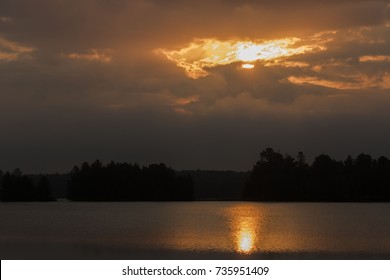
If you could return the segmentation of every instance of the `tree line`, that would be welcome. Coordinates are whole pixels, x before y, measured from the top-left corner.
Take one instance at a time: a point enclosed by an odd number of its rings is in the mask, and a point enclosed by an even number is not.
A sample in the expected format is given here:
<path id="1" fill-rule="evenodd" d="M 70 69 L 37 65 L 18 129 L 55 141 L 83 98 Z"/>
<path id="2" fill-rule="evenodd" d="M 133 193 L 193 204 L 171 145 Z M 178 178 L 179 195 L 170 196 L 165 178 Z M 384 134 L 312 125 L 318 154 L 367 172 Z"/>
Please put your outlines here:
<path id="1" fill-rule="evenodd" d="M 383 156 L 376 159 L 367 154 L 360 154 L 355 158 L 349 156 L 344 160 L 336 160 L 325 154 L 318 155 L 311 164 L 307 163 L 305 155 L 301 152 L 295 157 L 267 148 L 260 153 L 260 158 L 248 175 L 246 182 L 244 176 L 232 185 L 226 184 L 226 179 L 230 173 L 222 172 L 222 177 L 212 180 L 213 184 L 208 184 L 206 189 L 202 186 L 197 186 L 197 191 L 203 191 L 203 197 L 211 197 L 217 200 L 226 200 L 233 187 L 238 193 L 242 193 L 242 200 L 251 201 L 261 201 L 366 202 L 390 202 L 390 160 Z M 111 162 L 107 164 L 103 164 L 98 160 L 92 163 L 86 162 L 79 166 L 75 166 L 66 176 L 62 187 L 67 189 L 67 198 L 74 201 L 187 201 L 195 199 L 193 178 L 197 172 L 178 172 L 162 163 L 142 167 L 137 164 Z M 48 177 L 42 175 L 26 176 L 18 168 L 14 172 L 0 173 L 0 201 L 54 201 Z M 205 172 L 201 183 L 205 184 L 215 172 Z"/>
<path id="2" fill-rule="evenodd" d="M 194 199 L 194 193 L 191 176 L 178 176 L 175 171 L 164 164 L 152 164 L 146 167 L 141 167 L 137 164 L 121 163 L 112 162 L 106 165 L 97 160 L 91 164 L 87 163 L 83 163 L 80 168 L 76 165 L 70 173 L 70 178 L 68 184 L 68 199 L 76 201 L 189 201 Z"/>
<path id="3" fill-rule="evenodd" d="M 5 174 L 0 171 L 0 199 L 7 202 L 24 201 L 22 202 L 31 201 L 53 201 L 54 199 L 51 195 L 50 185 L 48 180 L 46 176 L 40 175 L 37 183 L 34 183 L 27 175 L 23 175 L 20 169 L 15 169 L 12 173 L 6 172 Z"/>
<path id="4" fill-rule="evenodd" d="M 189 201 L 194 199 L 194 193 L 192 180 L 191 176 L 183 176 L 177 175 L 176 171 L 168 167 L 164 164 L 152 164 L 146 167 L 141 167 L 136 164 L 110 162 L 106 166 L 98 160 L 90 164 L 85 161 L 80 167 L 76 166 L 71 170 L 67 184 L 67 199 L 75 201 Z M 0 171 L 0 200 L 8 202 L 20 201 L 24 202 L 29 201 L 52 201 L 54 200 L 51 194 L 51 187 L 46 176 L 41 175 L 38 180 L 32 180 L 37 176 L 31 176 L 23 175 L 19 168 L 13 172 L 5 174 Z"/>
<path id="5" fill-rule="evenodd" d="M 390 201 L 390 161 L 387 157 L 382 156 L 377 159 L 373 159 L 370 155 L 361 153 L 355 158 L 349 156 L 343 161 L 338 161 L 325 154 L 318 155 L 311 165 L 307 163 L 304 155 L 301 151 L 295 158 L 287 154 L 284 155 L 279 152 L 275 151 L 271 148 L 267 148 L 260 153 L 260 159 L 254 166 L 244 188 L 243 199 L 254 201 L 297 201 L 342 202 L 386 202 Z"/>

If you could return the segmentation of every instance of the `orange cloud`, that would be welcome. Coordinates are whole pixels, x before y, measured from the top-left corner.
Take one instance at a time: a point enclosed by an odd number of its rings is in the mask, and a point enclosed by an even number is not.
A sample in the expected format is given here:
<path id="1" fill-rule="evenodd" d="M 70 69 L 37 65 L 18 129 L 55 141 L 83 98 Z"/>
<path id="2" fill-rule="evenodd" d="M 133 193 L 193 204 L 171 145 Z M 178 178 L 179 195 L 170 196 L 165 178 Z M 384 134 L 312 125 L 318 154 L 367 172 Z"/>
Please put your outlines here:
<path id="1" fill-rule="evenodd" d="M 361 87 L 360 85 L 356 83 L 344 82 L 334 81 L 323 79 L 321 79 L 317 77 L 310 77 L 306 76 L 302 77 L 291 76 L 287 78 L 288 82 L 295 84 L 301 85 L 304 84 L 309 84 L 326 87 L 330 88 L 341 89 L 360 89 Z"/>
<path id="2" fill-rule="evenodd" d="M 191 96 L 189 97 L 185 97 L 176 99 L 175 104 L 178 105 L 186 105 L 199 101 L 200 97 L 198 96 Z"/>
<path id="3" fill-rule="evenodd" d="M 310 65 L 309 63 L 298 61 L 287 61 L 281 60 L 283 61 L 277 60 L 273 61 L 270 61 L 264 64 L 266 66 L 276 66 L 281 65 L 279 66 L 290 68 L 288 67 L 301 68 L 309 67 Z"/>
<path id="4" fill-rule="evenodd" d="M 390 87 L 390 74 L 386 72 L 382 75 L 376 76 L 359 75 L 354 78 L 352 82 L 335 81 L 308 76 L 296 77 L 298 76 L 291 76 L 287 78 L 287 81 L 291 83 L 300 85 L 305 84 L 309 84 L 331 88 L 342 90 L 354 90 L 370 88 L 374 88 L 389 89 Z"/>
<path id="5" fill-rule="evenodd" d="M 362 62 L 390 62 L 390 56 L 386 55 L 379 55 L 375 56 L 363 56 L 359 57 L 359 61 Z"/>
<path id="6" fill-rule="evenodd" d="M 34 50 L 33 48 L 24 46 L 15 42 L 10 41 L 0 36 L 0 61 L 11 61 L 19 59 L 22 57 L 28 56 Z"/>
<path id="7" fill-rule="evenodd" d="M 223 41 L 212 39 L 200 39 L 196 40 L 186 47 L 179 50 L 173 50 L 159 49 L 155 52 L 165 55 L 167 59 L 171 60 L 178 66 L 185 69 L 187 76 L 195 79 L 209 75 L 206 69 L 222 65 L 226 65 L 237 62 L 242 62 L 248 70 L 249 62 L 262 61 L 272 61 L 273 65 L 281 63 L 282 59 L 295 55 L 310 52 L 317 50 L 324 50 L 325 48 L 321 43 L 315 40 L 310 44 L 303 44 L 300 39 L 292 37 L 282 39 L 266 41 L 239 41 L 235 40 Z M 292 64 L 287 66 L 293 66 L 293 62 Z M 298 66 L 297 62 L 294 66 Z"/>
<path id="8" fill-rule="evenodd" d="M 71 53 L 66 55 L 68 58 L 76 60 L 95 61 L 106 63 L 107 63 L 111 62 L 112 58 L 112 50 L 108 49 L 100 50 L 96 49 L 92 49 L 85 53 Z"/>

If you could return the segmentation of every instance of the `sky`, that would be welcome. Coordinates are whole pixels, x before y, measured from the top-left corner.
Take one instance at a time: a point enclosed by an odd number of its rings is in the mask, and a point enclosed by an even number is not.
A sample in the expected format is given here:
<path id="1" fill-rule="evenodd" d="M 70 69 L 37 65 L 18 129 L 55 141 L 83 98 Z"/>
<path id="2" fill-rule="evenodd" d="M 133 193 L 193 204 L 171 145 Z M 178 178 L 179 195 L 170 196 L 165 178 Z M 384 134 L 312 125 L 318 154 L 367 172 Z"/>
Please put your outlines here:
<path id="1" fill-rule="evenodd" d="M 258 159 L 261 151 L 268 147 L 293 155 L 303 150 L 310 162 L 317 154 L 326 153 L 337 159 L 343 159 L 349 154 L 355 156 L 361 152 L 390 157 L 390 0 L 297 0 L 206 0 L 116 0 L 0 0 L 0 170 L 7 171 L 18 167 L 27 172 L 64 172 L 85 161 L 95 160 L 137 162 L 142 165 L 163 162 L 176 169 L 249 170 Z"/>

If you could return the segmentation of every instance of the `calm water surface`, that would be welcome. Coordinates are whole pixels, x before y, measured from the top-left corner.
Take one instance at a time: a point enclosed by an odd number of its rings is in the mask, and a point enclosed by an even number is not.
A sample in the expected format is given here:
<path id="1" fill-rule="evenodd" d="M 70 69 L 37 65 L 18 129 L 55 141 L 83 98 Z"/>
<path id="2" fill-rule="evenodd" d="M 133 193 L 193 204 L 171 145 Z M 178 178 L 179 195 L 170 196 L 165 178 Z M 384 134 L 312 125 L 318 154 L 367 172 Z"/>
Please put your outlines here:
<path id="1" fill-rule="evenodd" d="M 65 258 L 86 259 L 183 258 L 265 258 L 269 257 L 282 258 L 293 256 L 300 258 L 316 258 L 344 256 L 362 258 L 373 257 L 390 258 L 390 204 L 312 203 L 252 203 L 230 202 L 154 203 L 89 203 L 56 202 L 52 203 L 0 203 L 0 255 L 1 259 L 14 258 L 50 258 L 58 259 Z"/>

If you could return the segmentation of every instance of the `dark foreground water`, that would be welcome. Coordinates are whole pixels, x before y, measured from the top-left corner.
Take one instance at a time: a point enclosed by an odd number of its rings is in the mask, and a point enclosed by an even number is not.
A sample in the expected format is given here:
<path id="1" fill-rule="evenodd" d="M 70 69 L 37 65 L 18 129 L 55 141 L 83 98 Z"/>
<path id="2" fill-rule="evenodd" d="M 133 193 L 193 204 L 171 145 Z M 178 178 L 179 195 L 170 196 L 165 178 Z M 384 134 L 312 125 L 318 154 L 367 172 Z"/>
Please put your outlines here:
<path id="1" fill-rule="evenodd" d="M 222 202 L 158 203 L 90 203 L 55 202 L 51 203 L 0 203 L 0 259 L 248 259 L 390 259 L 390 204 L 314 203 L 256 203 Z"/>

